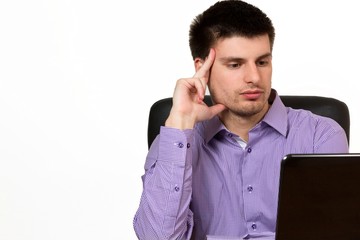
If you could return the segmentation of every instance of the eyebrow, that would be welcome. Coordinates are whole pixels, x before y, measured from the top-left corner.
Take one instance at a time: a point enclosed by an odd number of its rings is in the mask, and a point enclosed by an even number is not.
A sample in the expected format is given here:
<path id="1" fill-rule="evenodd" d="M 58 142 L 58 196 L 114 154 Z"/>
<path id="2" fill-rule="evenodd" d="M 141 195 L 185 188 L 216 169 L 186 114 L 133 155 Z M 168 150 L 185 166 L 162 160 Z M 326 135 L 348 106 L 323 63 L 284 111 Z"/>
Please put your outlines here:
<path id="1" fill-rule="evenodd" d="M 244 58 L 236 57 L 222 57 L 224 58 L 220 58 L 218 59 L 222 62 L 241 62 L 246 60 Z M 256 60 L 257 61 L 264 58 L 272 57 L 272 54 L 271 53 L 267 53 L 265 54 L 264 54 L 258 57 Z"/>

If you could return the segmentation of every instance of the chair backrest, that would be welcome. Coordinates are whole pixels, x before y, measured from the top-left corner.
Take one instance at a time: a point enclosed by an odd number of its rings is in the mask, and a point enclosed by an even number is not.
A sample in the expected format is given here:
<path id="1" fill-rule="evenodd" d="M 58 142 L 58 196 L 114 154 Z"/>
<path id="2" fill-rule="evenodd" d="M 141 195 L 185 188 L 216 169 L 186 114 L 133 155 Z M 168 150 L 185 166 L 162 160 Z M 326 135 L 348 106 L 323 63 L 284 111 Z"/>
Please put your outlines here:
<path id="1" fill-rule="evenodd" d="M 291 107 L 295 109 L 304 109 L 309 110 L 314 113 L 323 116 L 331 118 L 338 122 L 345 131 L 349 142 L 350 126 L 350 117 L 349 110 L 346 104 L 339 100 L 332 98 L 317 96 L 289 96 L 280 96 L 281 99 L 286 106 Z M 164 126 L 164 124 L 169 114 L 170 110 L 172 106 L 172 98 L 164 98 L 156 102 L 151 106 L 149 115 L 148 124 L 148 147 L 150 147 L 153 141 L 158 134 L 160 130 L 160 126 Z M 211 99 L 209 95 L 206 95 L 204 101 L 207 105 L 212 105 Z"/>

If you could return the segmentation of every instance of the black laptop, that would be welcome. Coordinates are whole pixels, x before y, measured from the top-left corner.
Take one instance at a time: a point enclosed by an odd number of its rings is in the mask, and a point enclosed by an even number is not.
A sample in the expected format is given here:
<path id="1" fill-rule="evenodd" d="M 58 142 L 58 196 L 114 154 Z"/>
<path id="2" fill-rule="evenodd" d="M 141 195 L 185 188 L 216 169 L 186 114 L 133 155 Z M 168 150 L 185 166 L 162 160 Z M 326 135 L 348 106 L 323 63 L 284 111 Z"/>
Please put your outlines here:
<path id="1" fill-rule="evenodd" d="M 278 209 L 277 215 L 276 240 L 360 240 L 360 154 L 350 154 L 296 154 L 288 155 L 282 160 L 281 167 Z"/>

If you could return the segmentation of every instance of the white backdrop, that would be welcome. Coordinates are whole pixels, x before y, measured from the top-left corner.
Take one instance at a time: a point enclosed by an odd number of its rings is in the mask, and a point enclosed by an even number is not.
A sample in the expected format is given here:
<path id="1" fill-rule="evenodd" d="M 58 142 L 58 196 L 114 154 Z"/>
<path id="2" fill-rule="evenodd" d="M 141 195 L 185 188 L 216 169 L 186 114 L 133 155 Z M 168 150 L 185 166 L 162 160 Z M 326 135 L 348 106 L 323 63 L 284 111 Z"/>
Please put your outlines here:
<path id="1" fill-rule="evenodd" d="M 161 0 L 147 1 L 81 0 L 2 0 L 0 4 L 0 240 L 136 239 L 132 226 L 132 220 L 139 202 L 142 187 L 141 178 L 147 150 L 147 138 L 146 134 L 148 111 L 152 103 L 161 98 L 171 96 L 177 78 L 193 76 L 193 67 L 188 46 L 188 29 L 193 17 L 215 2 L 210 0 L 192 1 L 171 1 Z M 254 0 L 250 2 L 263 9 L 274 22 L 277 35 L 275 40 L 273 85 L 281 95 L 318 95 L 338 98 L 348 104 L 351 114 L 351 133 L 350 152 L 360 152 L 360 127 L 358 77 L 360 49 L 358 24 L 360 19 L 355 1 L 311 1 Z"/>

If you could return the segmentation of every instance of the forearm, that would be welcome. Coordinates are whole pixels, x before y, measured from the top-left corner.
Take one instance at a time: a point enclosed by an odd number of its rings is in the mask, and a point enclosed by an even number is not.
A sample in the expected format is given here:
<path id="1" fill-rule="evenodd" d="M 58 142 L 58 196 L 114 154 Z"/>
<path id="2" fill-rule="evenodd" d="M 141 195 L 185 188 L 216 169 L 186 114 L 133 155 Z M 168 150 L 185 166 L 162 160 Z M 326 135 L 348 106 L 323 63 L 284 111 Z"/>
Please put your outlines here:
<path id="1" fill-rule="evenodd" d="M 154 145 L 150 149 L 145 167 L 146 172 L 143 178 L 143 191 L 139 208 L 134 219 L 134 227 L 139 239 L 148 239 L 152 237 L 156 239 L 185 239 L 185 235 L 190 235 L 191 228 L 188 229 L 188 222 L 192 222 L 192 214 L 189 208 L 192 190 L 191 173 L 192 169 L 191 164 L 191 156 L 192 152 L 189 147 L 188 143 L 191 144 L 191 134 L 185 134 L 185 132 L 174 129 L 162 129 L 159 137 L 154 141 Z"/>

